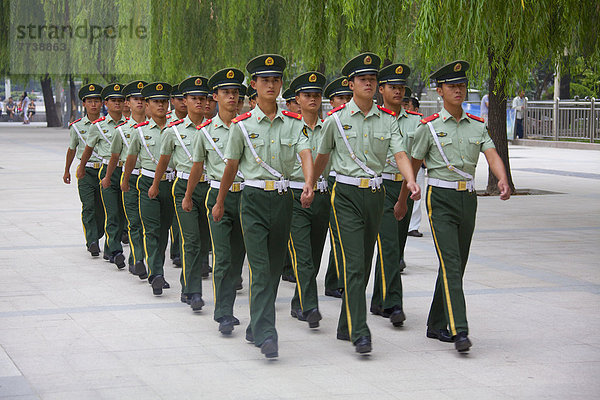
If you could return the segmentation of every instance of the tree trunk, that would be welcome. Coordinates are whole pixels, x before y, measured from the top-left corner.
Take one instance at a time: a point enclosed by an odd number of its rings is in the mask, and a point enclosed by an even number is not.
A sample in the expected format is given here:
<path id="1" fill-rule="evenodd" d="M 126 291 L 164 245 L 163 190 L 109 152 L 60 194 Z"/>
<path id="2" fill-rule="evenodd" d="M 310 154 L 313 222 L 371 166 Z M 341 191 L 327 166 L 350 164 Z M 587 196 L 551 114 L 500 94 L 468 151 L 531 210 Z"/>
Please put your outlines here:
<path id="1" fill-rule="evenodd" d="M 571 78 L 569 60 L 569 55 L 563 55 L 561 62 L 561 71 L 559 91 L 559 99 L 571 99 L 570 92 L 570 86 Z"/>
<path id="2" fill-rule="evenodd" d="M 50 76 L 47 74 L 40 79 L 40 84 L 41 83 L 46 113 L 47 127 L 59 127 L 61 126 L 59 117 L 58 116 L 56 106 L 53 95 L 52 84 Z"/>
<path id="3" fill-rule="evenodd" d="M 73 122 L 78 117 L 77 110 L 77 93 L 75 84 L 72 75 L 69 75 L 69 81 L 70 113 L 69 122 Z"/>
<path id="4" fill-rule="evenodd" d="M 510 169 L 506 121 L 507 117 L 506 108 L 507 101 L 506 88 L 506 79 L 502 78 L 497 82 L 498 73 L 498 69 L 495 65 L 495 54 L 492 49 L 488 49 L 488 58 L 490 67 L 489 92 L 489 113 L 488 128 L 489 134 L 495 145 L 497 151 L 504 164 L 508 179 L 508 182 L 513 193 L 515 190 Z M 489 168 L 488 171 L 488 182 L 486 191 L 492 195 L 499 195 L 499 190 L 497 185 L 498 180 Z M 508 60 L 499 60 L 499 64 L 503 62 L 505 66 Z"/>

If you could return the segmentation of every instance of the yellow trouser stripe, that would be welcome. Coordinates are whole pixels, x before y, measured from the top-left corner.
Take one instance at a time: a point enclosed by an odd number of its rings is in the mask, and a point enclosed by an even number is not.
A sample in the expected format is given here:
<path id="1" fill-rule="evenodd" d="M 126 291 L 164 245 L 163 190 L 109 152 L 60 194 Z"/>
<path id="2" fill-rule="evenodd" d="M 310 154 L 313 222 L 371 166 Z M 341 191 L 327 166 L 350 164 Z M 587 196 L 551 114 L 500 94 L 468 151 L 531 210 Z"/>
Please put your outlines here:
<path id="1" fill-rule="evenodd" d="M 213 271 L 212 275 L 213 297 L 213 303 L 215 306 L 217 302 L 216 297 L 215 274 L 215 268 L 216 262 L 215 264 L 216 256 L 214 242 L 214 238 L 212 232 L 211 224 L 210 219 L 210 211 L 208 205 L 208 201 L 210 193 L 212 189 L 210 185 L 205 198 L 205 205 L 208 225 L 209 227 L 209 233 L 211 238 L 212 256 L 212 267 Z"/>
<path id="2" fill-rule="evenodd" d="M 176 185 L 179 180 L 177 177 L 172 186 L 172 192 L 173 202 L 175 210 L 175 213 L 178 224 L 180 234 L 181 246 L 180 252 L 181 252 L 180 256 L 182 261 L 182 272 L 184 284 L 185 287 L 187 285 L 186 276 L 186 268 L 185 245 L 185 241 L 181 226 L 179 214 L 177 210 L 175 195 L 175 189 Z M 171 237 L 173 237 L 173 232 L 172 234 L 173 228 L 171 224 Z M 173 244 L 173 238 L 172 240 L 172 246 Z"/>
<path id="3" fill-rule="evenodd" d="M 333 233 L 331 223 L 329 223 L 330 237 L 330 244 L 334 254 L 334 264 L 336 269 L 336 273 L 338 280 L 340 275 L 339 270 L 337 258 L 337 252 L 335 243 L 335 239 Z"/>
<path id="4" fill-rule="evenodd" d="M 449 322 L 451 333 L 453 336 L 457 334 L 455 324 L 449 289 L 445 265 L 439 245 L 438 246 L 437 236 L 433 225 L 432 216 L 431 200 L 432 186 L 429 186 L 427 196 L 428 216 L 437 253 L 440 260 L 445 295 L 447 303 L 448 312 L 449 316 Z"/>
<path id="5" fill-rule="evenodd" d="M 337 181 L 332 188 L 331 201 L 332 209 L 334 214 L 334 218 L 336 223 L 336 227 L 342 256 L 342 263 L 344 271 L 344 291 L 346 310 L 347 319 L 350 338 L 352 335 L 352 325 L 351 314 L 348 299 L 347 280 L 346 265 L 346 261 L 345 254 L 342 241 L 337 214 L 334 203 L 336 193 Z"/>
<path id="6" fill-rule="evenodd" d="M 382 307 L 383 305 L 384 300 L 385 302 L 387 292 L 387 288 L 385 274 L 383 258 L 383 255 L 381 241 L 380 236 L 378 233 L 377 238 L 378 250 L 380 262 L 381 275 L 382 293 Z"/>
<path id="7" fill-rule="evenodd" d="M 146 231 L 144 222 L 142 217 L 141 206 L 141 197 L 142 193 L 139 188 L 139 182 L 142 176 L 141 173 L 136 181 L 136 187 L 139 193 L 138 198 L 138 207 L 140 216 L 140 220 L 142 224 L 143 232 L 143 242 L 145 258 L 148 261 L 149 254 L 147 248 Z M 152 272 L 150 263 L 146 263 L 148 264 L 148 276 L 151 276 Z"/>
<path id="8" fill-rule="evenodd" d="M 104 227 L 104 231 L 106 236 L 106 241 L 108 244 L 109 238 L 109 236 L 107 230 L 107 220 L 108 216 L 103 196 L 103 189 L 100 176 L 101 172 L 104 167 L 104 163 L 99 170 L 98 175 L 98 176 L 100 183 L 100 191 L 101 199 L 105 215 Z"/>
<path id="9" fill-rule="evenodd" d="M 249 311 L 251 311 L 252 286 L 252 271 L 249 259 L 248 257 L 249 280 Z M 240 217 L 240 225 L 244 239 L 245 242 L 245 236 L 243 226 L 242 214 L 243 196 L 241 196 L 240 199 L 239 215 Z"/>
<path id="10" fill-rule="evenodd" d="M 135 255 L 135 250 L 131 235 L 131 223 L 128 217 L 126 208 L 125 203 L 125 193 L 122 193 L 122 202 L 123 206 L 124 214 L 126 218 L 128 226 L 128 233 L 129 243 L 134 260 L 134 264 L 135 263 L 137 259 Z M 122 183 L 123 179 L 123 174 L 121 174 L 120 183 Z"/>
<path id="11" fill-rule="evenodd" d="M 301 308 L 304 312 L 302 296 L 302 291 L 297 268 L 297 257 L 295 248 L 291 232 L 290 232 L 288 244 L 288 247 L 293 268 L 296 280 L 297 287 Z"/>

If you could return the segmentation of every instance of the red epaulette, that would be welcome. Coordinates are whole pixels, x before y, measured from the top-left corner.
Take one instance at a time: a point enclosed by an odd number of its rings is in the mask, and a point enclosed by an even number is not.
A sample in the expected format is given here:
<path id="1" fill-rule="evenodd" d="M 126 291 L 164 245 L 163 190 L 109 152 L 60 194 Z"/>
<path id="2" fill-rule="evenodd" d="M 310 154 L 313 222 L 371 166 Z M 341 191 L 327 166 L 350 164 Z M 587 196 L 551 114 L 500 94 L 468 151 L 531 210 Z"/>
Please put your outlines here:
<path id="1" fill-rule="evenodd" d="M 171 110 L 167 112 L 167 115 L 169 115 L 174 111 L 172 110 Z"/>
<path id="2" fill-rule="evenodd" d="M 168 119 L 172 117 L 172 115 L 168 114 L 166 115 L 166 119 Z"/>
<path id="3" fill-rule="evenodd" d="M 322 124 L 324 121 L 324 119 L 321 119 Z"/>
<path id="4" fill-rule="evenodd" d="M 119 127 L 127 123 L 129 121 L 127 120 L 115 126 L 115 128 Z"/>
<path id="5" fill-rule="evenodd" d="M 251 112 L 247 112 L 247 113 L 240 115 L 232 119 L 233 124 L 238 122 L 246 119 L 250 117 L 251 116 Z"/>
<path id="6" fill-rule="evenodd" d="M 94 124 L 102 121 L 106 119 L 105 118 L 107 117 L 103 116 L 92 122 Z"/>
<path id="7" fill-rule="evenodd" d="M 138 128 L 149 124 L 149 121 L 148 120 L 137 124 L 132 127 L 134 128 Z"/>
<path id="8" fill-rule="evenodd" d="M 130 117 L 126 117 L 126 121 L 129 121 Z"/>
<path id="9" fill-rule="evenodd" d="M 412 111 L 406 110 L 405 109 L 406 113 L 414 115 L 417 115 L 422 117 L 424 115 L 421 113 L 416 112 Z"/>
<path id="10" fill-rule="evenodd" d="M 438 118 L 439 116 L 438 112 L 433 114 L 427 117 L 420 120 L 421 124 L 425 124 Z"/>
<path id="11" fill-rule="evenodd" d="M 168 124 L 168 127 L 173 127 L 171 126 L 177 125 L 183 122 L 184 120 L 185 119 L 181 119 L 179 120 L 173 121 Z"/>
<path id="12" fill-rule="evenodd" d="M 470 118 L 480 122 L 485 123 L 485 120 L 482 118 L 478 116 L 468 113 L 465 114 Z"/>
<path id="13" fill-rule="evenodd" d="M 329 116 L 338 111 L 342 109 L 347 105 L 345 104 L 343 104 L 329 111 L 327 114 Z"/>
<path id="14" fill-rule="evenodd" d="M 81 118 L 75 120 L 69 124 L 69 127 L 74 124 L 80 121 L 81 120 L 83 119 Z"/>
<path id="15" fill-rule="evenodd" d="M 396 116 L 396 114 L 395 112 L 384 107 L 379 105 L 377 105 L 377 108 L 382 111 L 390 115 L 395 116 Z"/>
<path id="16" fill-rule="evenodd" d="M 302 119 L 302 118 L 301 114 L 299 114 L 285 110 L 282 110 L 282 114 L 286 116 L 300 120 Z"/>
<path id="17" fill-rule="evenodd" d="M 197 130 L 199 130 L 205 127 L 211 123 L 212 121 L 212 119 L 209 119 L 205 121 L 204 122 L 197 126 L 196 127 Z"/>

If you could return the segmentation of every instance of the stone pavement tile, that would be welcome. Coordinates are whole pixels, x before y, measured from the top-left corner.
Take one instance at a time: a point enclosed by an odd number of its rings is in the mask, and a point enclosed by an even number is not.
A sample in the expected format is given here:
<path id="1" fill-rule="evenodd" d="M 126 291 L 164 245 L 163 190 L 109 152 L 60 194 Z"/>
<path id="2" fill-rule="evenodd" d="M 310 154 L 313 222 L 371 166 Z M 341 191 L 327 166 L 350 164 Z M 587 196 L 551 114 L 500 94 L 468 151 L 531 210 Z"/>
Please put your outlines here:
<path id="1" fill-rule="evenodd" d="M 38 374 L 29 374 L 28 377 L 33 388 L 40 394 L 75 391 L 91 391 L 104 388 L 135 387 L 139 386 L 143 384 L 141 379 L 135 375 L 124 369 L 119 370 L 109 369 L 105 369 L 89 371 L 76 371 L 72 369 L 66 370 L 56 370 L 52 373 Z"/>
<path id="2" fill-rule="evenodd" d="M 6 376 L 0 377 L 0 399 L 4 399 L 4 397 L 8 397 L 27 396 L 32 397 L 36 394 L 25 377 L 21 375 L 16 376 Z"/>
<path id="3" fill-rule="evenodd" d="M 5 377 L 13 377 L 22 375 L 20 371 L 16 367 L 11 359 L 2 347 L 0 347 L 0 378 Z"/>

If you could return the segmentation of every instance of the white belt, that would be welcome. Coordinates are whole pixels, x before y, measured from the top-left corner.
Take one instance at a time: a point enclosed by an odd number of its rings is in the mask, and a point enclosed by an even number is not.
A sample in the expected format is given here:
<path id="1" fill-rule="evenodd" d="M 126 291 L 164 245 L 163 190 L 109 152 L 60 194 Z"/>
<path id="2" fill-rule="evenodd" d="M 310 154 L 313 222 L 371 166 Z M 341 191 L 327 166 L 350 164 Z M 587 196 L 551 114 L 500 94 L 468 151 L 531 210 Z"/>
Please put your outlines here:
<path id="1" fill-rule="evenodd" d="M 87 162 L 85 165 L 85 166 L 90 168 L 99 169 L 101 167 L 102 163 L 103 162 L 97 161 L 99 162 Z"/>
<path id="2" fill-rule="evenodd" d="M 328 184 L 327 181 L 323 180 L 319 180 L 315 185 L 313 188 L 314 191 L 318 191 L 322 193 L 327 192 L 328 188 Z M 290 188 L 294 189 L 298 189 L 302 190 L 304 187 L 305 182 L 298 182 L 290 181 L 290 185 L 289 183 Z"/>
<path id="3" fill-rule="evenodd" d="M 432 178 L 428 178 L 428 185 L 431 186 L 443 188 L 452 189 L 459 191 L 467 191 L 471 192 L 474 191 L 474 185 L 473 181 L 447 181 L 439 179 Z"/>
<path id="4" fill-rule="evenodd" d="M 102 159 L 102 163 L 106 165 L 108 165 L 110 161 L 110 159 Z M 122 161 L 118 161 L 117 166 L 118 167 L 122 167 L 124 164 L 124 162 Z"/>
<path id="5" fill-rule="evenodd" d="M 396 182 L 400 182 L 403 181 L 403 175 L 400 173 L 382 173 L 382 177 L 384 180 L 388 180 Z"/>
<path id="6" fill-rule="evenodd" d="M 376 189 L 380 188 L 383 180 L 381 176 L 374 178 L 356 178 L 338 174 L 336 176 L 336 182 L 347 184 L 361 188 L 367 188 Z"/>
<path id="7" fill-rule="evenodd" d="M 170 182 L 174 180 L 175 176 L 175 171 L 170 170 L 164 173 L 161 178 L 161 181 L 167 180 Z M 146 169 L 142 168 L 141 171 L 141 175 L 153 178 L 155 177 L 155 171 L 153 171 Z"/>
<path id="8" fill-rule="evenodd" d="M 290 180 L 244 180 L 245 186 L 248 186 L 262 189 L 266 191 L 272 191 L 276 190 L 280 193 L 287 190 L 290 186 Z"/>
<path id="9" fill-rule="evenodd" d="M 176 176 L 181 179 L 189 180 L 190 174 L 182 171 L 177 171 L 177 172 Z M 206 181 L 206 177 L 205 174 L 202 174 L 201 178 L 200 176 L 199 184 L 200 182 L 204 182 Z"/>
<path id="10" fill-rule="evenodd" d="M 140 169 L 138 168 L 134 169 L 133 169 L 131 173 L 131 175 L 139 175 L 140 173 Z"/>
<path id="11" fill-rule="evenodd" d="M 329 176 L 331 177 L 335 177 L 337 173 L 335 172 L 337 171 L 332 171 L 334 170 L 330 171 Z"/>
<path id="12" fill-rule="evenodd" d="M 230 188 L 229 189 L 230 192 L 240 192 L 244 187 L 245 186 L 245 182 L 233 182 Z M 220 189 L 221 182 L 212 180 L 210 182 L 210 187 L 216 189 Z"/>

